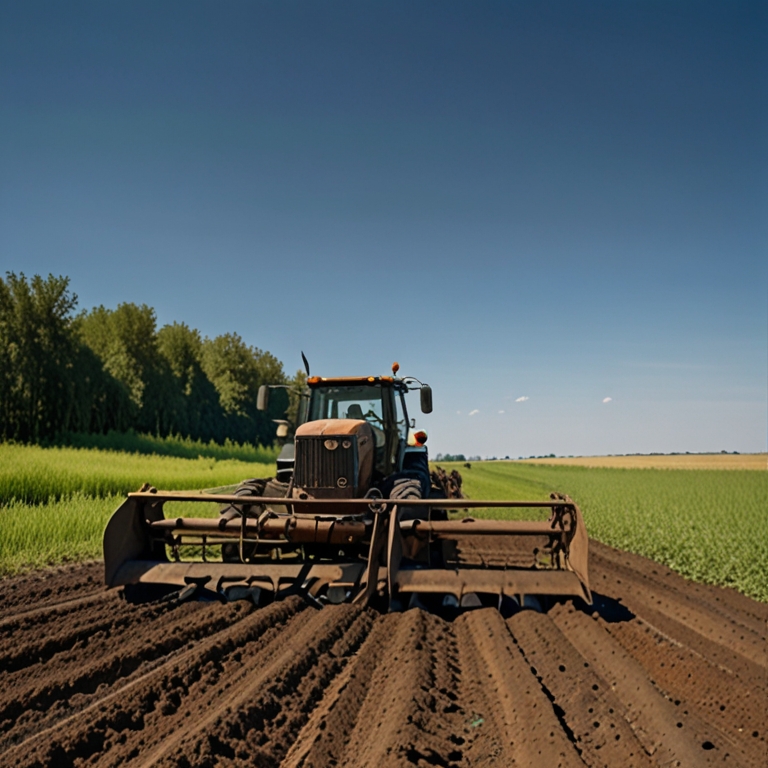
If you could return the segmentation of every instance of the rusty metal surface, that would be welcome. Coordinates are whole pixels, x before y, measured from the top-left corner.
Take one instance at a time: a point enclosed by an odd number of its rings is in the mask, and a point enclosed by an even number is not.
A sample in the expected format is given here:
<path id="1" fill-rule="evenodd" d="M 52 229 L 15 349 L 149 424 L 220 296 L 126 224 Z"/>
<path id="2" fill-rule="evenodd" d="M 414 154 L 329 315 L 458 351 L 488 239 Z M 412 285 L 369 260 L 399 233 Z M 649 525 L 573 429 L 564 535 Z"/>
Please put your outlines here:
<path id="1" fill-rule="evenodd" d="M 296 446 L 294 476 L 294 483 L 297 488 L 313 489 L 318 488 L 346 491 L 353 497 L 352 491 L 358 487 L 358 441 L 342 436 L 330 439 L 323 435 L 296 436 Z M 327 450 L 326 443 L 333 445 L 334 450 Z"/>
<path id="2" fill-rule="evenodd" d="M 438 569 L 422 569 L 420 570 L 400 570 L 393 581 L 399 591 L 405 593 L 440 593 L 453 594 L 460 600 L 463 594 L 474 592 L 498 595 L 502 594 L 512 597 L 519 595 L 567 595 L 580 597 L 590 603 L 591 599 L 575 573 L 567 571 L 527 570 L 495 570 L 473 569 L 453 571 Z"/>
<path id="3" fill-rule="evenodd" d="M 437 537 L 450 537 L 484 535 L 548 535 L 571 531 L 571 521 L 565 521 L 562 525 L 548 521 L 518 521 L 476 520 L 467 518 L 463 520 L 449 521 L 430 521 L 412 520 L 401 522 L 400 527 L 404 535 L 412 534 L 417 535 L 431 535 Z"/>
<path id="4" fill-rule="evenodd" d="M 304 506 L 310 509 L 314 505 L 328 506 L 328 500 L 310 500 L 292 501 L 282 497 L 250 497 L 246 501 L 245 497 L 228 494 L 215 494 L 195 492 L 164 491 L 155 493 L 147 492 L 137 492 L 128 494 L 128 498 L 153 502 L 191 501 L 210 502 L 241 505 L 245 503 L 269 506 L 276 505 Z M 575 507 L 573 500 L 485 500 L 463 499 L 408 499 L 408 507 L 434 507 L 442 509 L 505 508 L 534 508 Z M 363 505 L 393 507 L 402 502 L 396 499 L 382 499 L 358 498 L 356 499 L 339 499 L 334 501 L 340 508 Z"/>
<path id="5" fill-rule="evenodd" d="M 136 560 L 127 560 L 115 574 L 113 586 L 138 583 L 147 584 L 160 584 L 182 587 L 192 583 L 204 583 L 215 591 L 232 586 L 263 586 L 276 592 L 292 586 L 298 585 L 337 584 L 353 587 L 358 584 L 365 570 L 365 563 L 321 563 L 308 566 L 303 563 L 258 564 L 238 563 L 176 563 Z"/>
<path id="6" fill-rule="evenodd" d="M 269 519 L 261 524 L 254 518 L 169 518 L 149 523 L 151 529 L 178 533 L 205 534 L 238 537 L 244 529 L 247 535 L 269 538 L 283 536 L 292 541 L 314 541 L 332 543 L 341 543 L 351 537 L 350 541 L 357 541 L 364 536 L 368 527 L 363 521 L 317 519 L 283 516 Z M 500 521 L 490 520 L 434 521 L 408 520 L 399 522 L 402 535 L 419 535 L 439 537 L 453 537 L 483 535 L 550 535 L 564 531 L 570 531 L 570 521 L 566 521 L 563 528 L 553 528 L 549 521 Z"/>
<path id="7" fill-rule="evenodd" d="M 272 517 L 262 522 L 254 518 L 213 519 L 209 518 L 172 518 L 160 520 L 149 523 L 150 530 L 179 535 L 185 534 L 218 536 L 225 538 L 238 538 L 244 534 L 249 538 L 275 539 L 284 536 L 289 542 L 340 544 L 356 542 L 365 536 L 367 527 L 363 521 L 329 520 L 310 520 L 287 516 Z"/>
<path id="8" fill-rule="evenodd" d="M 561 508 L 567 510 L 572 519 L 572 529 L 568 543 L 566 557 L 568 565 L 578 577 L 585 587 L 588 596 L 587 603 L 592 603 L 588 574 L 588 550 L 589 540 L 582 514 L 578 506 L 567 496 L 561 494 L 553 493 L 551 496 L 553 501 L 560 501 L 570 506 Z"/>
<path id="9" fill-rule="evenodd" d="M 132 493 L 116 512 L 105 530 L 105 579 L 108 585 L 148 583 L 184 586 L 191 579 L 272 589 L 276 595 L 286 589 L 301 589 L 311 595 L 342 579 L 349 599 L 368 602 L 378 594 L 395 606 L 398 592 L 443 592 L 460 596 L 467 592 L 487 592 L 499 595 L 577 595 L 591 603 L 587 567 L 588 538 L 579 508 L 570 498 L 555 494 L 547 501 L 451 500 L 407 500 L 407 508 L 434 507 L 445 509 L 492 508 L 541 508 L 551 510 L 547 521 L 461 520 L 402 520 L 402 501 L 395 499 L 294 500 L 185 492 Z M 534 557 L 526 563 L 506 558 L 502 568 L 493 568 L 484 560 L 479 569 L 439 559 L 443 566 L 430 568 L 434 543 L 472 540 L 529 541 Z M 168 562 L 166 544 L 177 559 L 180 547 L 191 542 L 199 544 L 203 561 L 212 546 L 239 540 L 241 562 Z M 208 518 L 163 517 L 163 504 L 176 501 L 214 502 L 233 505 L 242 514 Z M 280 562 L 269 562 L 268 553 L 250 556 L 243 547 L 263 543 L 289 555 Z M 328 546 L 307 559 L 302 545 Z M 294 544 L 302 548 L 293 555 L 283 549 Z M 277 515 L 271 505 L 289 511 Z"/>

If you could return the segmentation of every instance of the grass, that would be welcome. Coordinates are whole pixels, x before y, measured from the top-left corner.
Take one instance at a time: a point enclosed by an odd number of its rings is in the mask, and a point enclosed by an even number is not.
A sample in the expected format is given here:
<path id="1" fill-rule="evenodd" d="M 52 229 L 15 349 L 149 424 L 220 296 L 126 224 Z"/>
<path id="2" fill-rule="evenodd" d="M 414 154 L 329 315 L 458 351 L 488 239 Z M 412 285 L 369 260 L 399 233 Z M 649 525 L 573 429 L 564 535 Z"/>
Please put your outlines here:
<path id="1" fill-rule="evenodd" d="M 267 464 L 275 463 L 279 447 L 242 444 L 227 440 L 222 446 L 212 441 L 208 443 L 178 436 L 161 437 L 133 432 L 121 433 L 111 431 L 106 434 L 92 434 L 70 433 L 63 436 L 61 443 L 64 447 L 86 448 L 131 453 L 171 456 L 179 458 L 196 459 L 200 457 L 222 460 L 232 459 Z"/>
<path id="2" fill-rule="evenodd" d="M 607 544 L 643 555 L 666 565 L 685 576 L 702 582 L 734 587 L 748 596 L 768 602 L 768 528 L 765 517 L 768 506 L 768 473 L 745 470 L 672 470 L 596 468 L 528 464 L 519 462 L 473 462 L 471 470 L 456 465 L 463 473 L 465 493 L 474 498 L 545 498 L 553 490 L 568 493 L 581 507 L 590 536 Z"/>
<path id="3" fill-rule="evenodd" d="M 70 498 L 39 505 L 28 505 L 16 500 L 0 508 L 0 576 L 10 575 L 33 569 L 73 562 L 80 562 L 102 558 L 102 540 L 105 526 L 113 513 L 125 499 L 124 495 L 110 495 L 100 498 L 93 498 L 77 492 Z M 167 514 L 191 517 L 217 517 L 220 508 L 217 504 L 177 502 L 168 506 Z"/>
<path id="4" fill-rule="evenodd" d="M 70 498 L 46 504 L 31 506 L 16 500 L 0 508 L 0 575 L 10 575 L 31 569 L 71 562 L 79 562 L 102 558 L 102 534 L 108 519 L 123 500 L 123 495 L 113 495 L 100 498 L 92 498 L 79 492 Z"/>
<path id="5" fill-rule="evenodd" d="M 47 448 L 0 443 L 0 505 L 5 505 L 14 500 L 28 504 L 38 504 L 67 499 L 78 494 L 95 498 L 102 498 L 137 490 L 145 482 L 164 490 L 212 488 L 232 484 L 249 477 L 264 477 L 274 473 L 274 464 L 202 457 L 192 459 L 98 450 L 93 448 Z"/>
<path id="6" fill-rule="evenodd" d="M 275 465 L 225 458 L 184 458 L 100 450 L 93 448 L 53 448 L 0 444 L 0 576 L 35 568 L 102 557 L 102 533 L 107 521 L 128 492 L 137 490 L 145 481 L 162 490 L 200 489 L 232 486 L 245 478 L 271 476 Z M 216 515 L 217 505 L 177 504 L 173 506 L 173 514 L 201 516 Z"/>

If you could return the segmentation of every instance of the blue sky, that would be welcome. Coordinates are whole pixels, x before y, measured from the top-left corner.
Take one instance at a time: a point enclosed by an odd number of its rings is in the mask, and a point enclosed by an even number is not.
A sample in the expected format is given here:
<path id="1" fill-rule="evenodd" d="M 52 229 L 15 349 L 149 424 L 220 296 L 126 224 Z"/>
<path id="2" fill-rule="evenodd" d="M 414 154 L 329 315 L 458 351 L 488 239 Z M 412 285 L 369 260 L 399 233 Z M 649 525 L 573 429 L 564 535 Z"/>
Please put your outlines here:
<path id="1" fill-rule="evenodd" d="M 182 320 L 209 336 L 231 331 L 280 357 L 289 372 L 299 368 L 302 348 L 318 375 L 387 373 L 392 361 L 434 387 L 435 413 L 418 419 L 429 431 L 432 452 L 509 456 L 666 451 L 766 450 L 768 383 L 767 131 L 768 11 L 760 2 L 660 2 L 292 2 L 282 3 L 0 2 L 0 271 L 68 275 L 82 307 L 130 301 L 154 306 L 160 324 Z"/>

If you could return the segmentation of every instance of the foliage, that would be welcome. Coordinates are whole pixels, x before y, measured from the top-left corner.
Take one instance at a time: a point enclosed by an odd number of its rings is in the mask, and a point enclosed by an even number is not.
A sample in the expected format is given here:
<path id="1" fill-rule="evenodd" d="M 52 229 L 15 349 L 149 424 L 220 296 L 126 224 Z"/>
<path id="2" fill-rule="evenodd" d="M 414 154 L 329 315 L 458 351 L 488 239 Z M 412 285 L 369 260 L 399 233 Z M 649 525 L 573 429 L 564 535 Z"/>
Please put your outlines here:
<path id="1" fill-rule="evenodd" d="M 261 383 L 280 384 L 287 382 L 281 363 L 271 354 L 245 344 L 234 332 L 209 339 L 180 322 L 157 329 L 155 310 L 148 306 L 122 302 L 115 310 L 100 306 L 75 316 L 77 296 L 70 292 L 67 277 L 31 278 L 9 272 L 0 285 L 0 439 L 34 443 L 53 441 L 64 433 L 103 433 L 132 429 L 161 436 L 184 435 L 195 440 L 271 444 L 275 436 L 274 419 L 283 417 L 288 406 L 287 394 L 277 389 L 266 414 L 255 411 L 256 394 Z"/>
<path id="2" fill-rule="evenodd" d="M 202 345 L 200 363 L 208 379 L 216 389 L 220 403 L 229 425 L 228 434 L 235 439 L 240 439 L 244 431 L 254 430 L 262 443 L 271 442 L 276 433 L 271 419 L 284 416 L 288 404 L 287 395 L 281 390 L 276 390 L 271 398 L 267 414 L 258 413 L 255 406 L 259 387 L 263 384 L 283 384 L 286 380 L 281 363 L 272 355 L 257 348 L 246 345 L 238 334 L 228 333 L 210 340 L 206 338 Z"/>
<path id="3" fill-rule="evenodd" d="M 37 275 L 29 282 L 24 275 L 9 273 L 5 281 L 0 279 L 0 426 L 2 439 L 36 440 L 61 428 L 67 416 L 56 406 L 71 394 L 73 387 L 73 368 L 77 348 L 71 332 L 71 313 L 77 299 L 68 291 L 68 278 L 50 276 L 45 280 Z"/>
<path id="4" fill-rule="evenodd" d="M 101 559 L 103 554 L 103 535 L 108 520 L 125 499 L 124 495 L 112 495 L 94 498 L 82 493 L 77 493 L 67 498 L 39 505 L 28 505 L 15 500 L 0 509 L 0 577 L 33 569 L 73 562 Z M 173 515 L 217 518 L 222 505 L 212 503 L 176 502 L 165 507 Z"/>
<path id="5" fill-rule="evenodd" d="M 306 405 L 308 401 L 308 388 L 306 383 L 307 379 L 306 371 L 298 370 L 293 377 L 289 379 L 287 383 L 289 387 L 287 391 L 289 400 L 289 405 L 286 414 L 286 418 L 294 428 L 298 424 L 300 407 L 303 398 Z"/>
<path id="6" fill-rule="evenodd" d="M 702 582 L 734 587 L 745 594 L 768 602 L 768 529 L 765 524 L 765 511 L 768 506 L 768 473 L 748 470 L 670 470 L 594 468 L 534 465 L 517 462 L 482 462 L 463 472 L 465 493 L 474 498 L 520 498 L 522 489 L 529 498 L 546 498 L 550 491 L 565 492 L 575 499 L 583 511 L 589 536 L 610 545 L 640 554 L 666 565 L 685 576 Z"/>

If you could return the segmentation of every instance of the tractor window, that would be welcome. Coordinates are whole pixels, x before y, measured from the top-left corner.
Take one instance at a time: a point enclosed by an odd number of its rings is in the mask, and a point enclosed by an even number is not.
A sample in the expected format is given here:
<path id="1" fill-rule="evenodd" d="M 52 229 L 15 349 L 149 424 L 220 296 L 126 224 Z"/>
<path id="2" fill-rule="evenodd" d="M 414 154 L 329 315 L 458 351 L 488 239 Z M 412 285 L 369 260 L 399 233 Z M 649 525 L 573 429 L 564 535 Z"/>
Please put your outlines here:
<path id="1" fill-rule="evenodd" d="M 346 387 L 321 387 L 313 388 L 311 399 L 309 420 L 336 418 L 363 419 L 369 422 L 374 429 L 378 443 L 384 444 L 384 420 L 381 388 L 372 386 Z"/>
<path id="2" fill-rule="evenodd" d="M 405 409 L 405 404 L 401 394 L 397 393 L 394 398 L 395 402 L 396 421 L 398 434 L 399 438 L 403 440 L 407 439 L 409 428 L 407 421 L 407 415 Z"/>
<path id="3" fill-rule="evenodd" d="M 308 421 L 327 419 L 362 419 L 368 422 L 373 430 L 375 442 L 375 468 L 384 477 L 393 471 L 398 453 L 401 431 L 405 425 L 401 405 L 395 407 L 392 388 L 374 384 L 355 386 L 326 386 L 312 387 Z"/>

